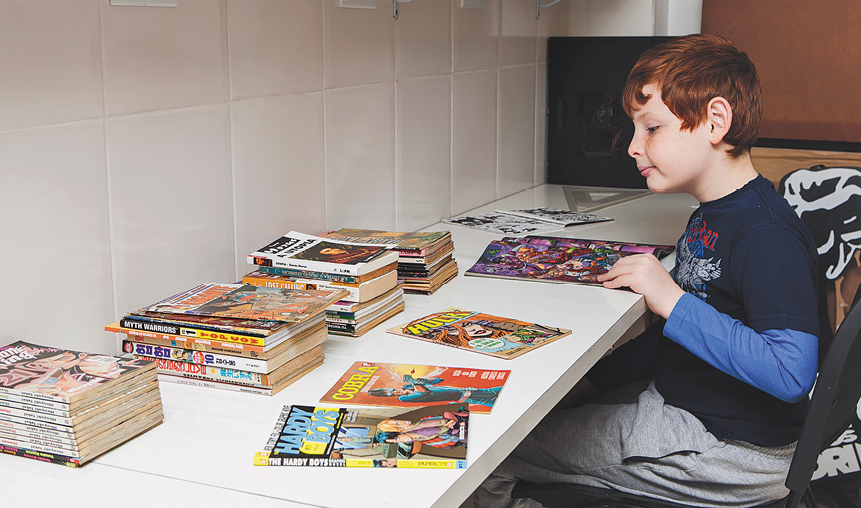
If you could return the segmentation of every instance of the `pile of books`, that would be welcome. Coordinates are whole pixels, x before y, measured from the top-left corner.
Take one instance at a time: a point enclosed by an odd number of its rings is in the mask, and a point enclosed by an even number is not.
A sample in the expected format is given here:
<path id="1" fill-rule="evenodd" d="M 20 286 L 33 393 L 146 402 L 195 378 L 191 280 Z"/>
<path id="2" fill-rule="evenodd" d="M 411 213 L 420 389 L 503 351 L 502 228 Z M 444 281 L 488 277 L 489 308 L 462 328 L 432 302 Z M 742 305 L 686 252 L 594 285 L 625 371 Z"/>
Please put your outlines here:
<path id="1" fill-rule="evenodd" d="M 399 253 L 397 269 L 398 278 L 404 285 L 404 292 L 408 294 L 432 294 L 458 274 L 458 267 L 453 257 L 454 247 L 450 232 L 422 232 L 416 233 L 344 228 L 326 233 L 326 238 L 365 244 L 374 244 L 390 246 Z"/>
<path id="2" fill-rule="evenodd" d="M 155 304 L 125 315 L 121 321 L 104 327 L 108 331 L 127 334 L 122 349 L 138 358 L 150 359 L 156 362 L 159 380 L 169 382 L 218 388 L 267 395 L 275 394 L 323 362 L 322 344 L 327 338 L 324 309 L 346 295 L 346 291 L 265 288 L 244 284 L 226 284 L 206 283 Z"/>
<path id="3" fill-rule="evenodd" d="M 244 283 L 268 287 L 290 287 L 341 290 L 347 292 L 338 302 L 327 309 L 325 318 L 329 333 L 337 335 L 360 336 L 404 309 L 403 295 L 405 286 L 399 282 L 398 263 L 398 253 L 389 246 L 371 245 L 331 238 L 314 236 L 292 231 L 248 256 L 248 262 L 257 266 L 257 270 L 246 275 L 243 279 Z"/>
<path id="4" fill-rule="evenodd" d="M 19 341 L 0 348 L 0 452 L 41 461 L 76 467 L 161 423 L 163 418 L 155 364 L 147 361 L 47 347 Z"/>

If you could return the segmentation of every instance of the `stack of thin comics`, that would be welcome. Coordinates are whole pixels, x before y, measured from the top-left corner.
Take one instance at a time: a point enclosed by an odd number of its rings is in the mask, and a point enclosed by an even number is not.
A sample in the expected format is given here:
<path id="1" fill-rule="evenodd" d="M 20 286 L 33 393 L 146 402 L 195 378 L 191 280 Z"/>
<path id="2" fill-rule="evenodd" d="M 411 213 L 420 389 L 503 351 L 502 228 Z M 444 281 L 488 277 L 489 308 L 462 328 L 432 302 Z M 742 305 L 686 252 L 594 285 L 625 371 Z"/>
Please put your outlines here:
<path id="1" fill-rule="evenodd" d="M 161 423 L 163 418 L 155 364 L 148 361 L 54 348 L 18 341 L 0 348 L 0 452 L 41 461 L 76 467 Z"/>

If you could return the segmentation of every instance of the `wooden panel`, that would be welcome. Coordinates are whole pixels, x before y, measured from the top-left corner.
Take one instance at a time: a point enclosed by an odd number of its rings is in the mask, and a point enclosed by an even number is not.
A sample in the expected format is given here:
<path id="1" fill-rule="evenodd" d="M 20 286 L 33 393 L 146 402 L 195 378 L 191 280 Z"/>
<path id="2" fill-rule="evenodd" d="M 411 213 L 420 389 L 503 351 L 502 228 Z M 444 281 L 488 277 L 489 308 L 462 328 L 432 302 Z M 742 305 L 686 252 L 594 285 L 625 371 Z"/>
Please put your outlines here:
<path id="1" fill-rule="evenodd" d="M 861 78 L 861 44 L 858 37 L 861 20 L 861 7 L 857 0 L 703 0 L 702 32 L 725 36 L 750 56 L 759 71 L 764 93 L 765 113 L 759 137 L 770 138 L 861 142 L 861 95 L 857 91 Z"/>

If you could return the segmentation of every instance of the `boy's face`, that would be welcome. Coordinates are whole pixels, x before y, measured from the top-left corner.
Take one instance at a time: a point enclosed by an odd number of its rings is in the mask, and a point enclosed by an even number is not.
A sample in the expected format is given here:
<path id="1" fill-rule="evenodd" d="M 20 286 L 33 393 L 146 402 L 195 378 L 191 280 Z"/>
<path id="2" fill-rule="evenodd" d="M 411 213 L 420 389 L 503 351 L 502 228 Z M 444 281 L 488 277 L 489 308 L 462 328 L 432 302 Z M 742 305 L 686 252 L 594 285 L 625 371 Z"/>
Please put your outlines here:
<path id="1" fill-rule="evenodd" d="M 670 193 L 685 192 L 697 196 L 702 181 L 701 177 L 713 155 L 706 122 L 692 130 L 681 130 L 681 120 L 672 113 L 662 100 L 660 91 L 652 85 L 646 85 L 643 89 L 643 94 L 652 96 L 647 103 L 634 113 L 633 119 L 635 130 L 633 138 L 628 150 L 629 155 L 636 160 L 638 169 L 646 179 L 649 189 L 656 193 Z"/>

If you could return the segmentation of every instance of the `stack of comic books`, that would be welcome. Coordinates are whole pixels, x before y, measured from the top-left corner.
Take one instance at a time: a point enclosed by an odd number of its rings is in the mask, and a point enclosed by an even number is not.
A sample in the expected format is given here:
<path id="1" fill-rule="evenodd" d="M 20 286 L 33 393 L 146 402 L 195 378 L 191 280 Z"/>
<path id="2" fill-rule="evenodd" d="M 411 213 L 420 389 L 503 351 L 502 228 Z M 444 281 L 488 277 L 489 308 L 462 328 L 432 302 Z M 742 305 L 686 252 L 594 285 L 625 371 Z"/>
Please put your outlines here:
<path id="1" fill-rule="evenodd" d="M 326 312 L 326 321 L 330 334 L 358 337 L 404 309 L 403 295 L 405 286 L 399 282 L 398 263 L 399 254 L 391 245 L 368 242 L 363 243 L 347 239 L 308 235 L 292 231 L 248 256 L 248 262 L 257 266 L 257 270 L 245 276 L 244 282 L 257 285 L 292 287 L 297 285 L 309 287 L 344 290 L 349 293 Z"/>
<path id="2" fill-rule="evenodd" d="M 55 348 L 18 341 L 0 348 L 0 452 L 41 461 L 77 467 L 161 423 L 163 416 L 155 364 L 148 361 Z"/>
<path id="3" fill-rule="evenodd" d="M 126 334 L 122 350 L 156 362 L 160 381 L 218 388 L 265 395 L 275 394 L 323 362 L 322 343 L 326 340 L 325 309 L 346 295 L 346 291 L 266 288 L 244 284 L 226 284 L 206 283 L 134 312 L 126 314 L 120 322 L 105 326 L 105 330 Z"/>
<path id="4" fill-rule="evenodd" d="M 539 208 L 514 210 L 496 210 L 491 213 L 468 215 L 445 219 L 441 222 L 483 231 L 508 235 L 520 235 L 530 233 L 539 233 L 557 230 L 574 225 L 611 221 L 612 218 L 590 214 L 550 208 L 543 207 Z"/>
<path id="5" fill-rule="evenodd" d="M 327 232 L 323 237 L 345 241 L 365 244 L 388 245 L 398 252 L 397 278 L 404 283 L 404 292 L 408 294 L 432 294 L 456 276 L 458 272 L 457 264 L 453 256 L 454 244 L 449 231 L 435 232 L 396 232 L 361 229 L 343 228 L 339 230 Z"/>

